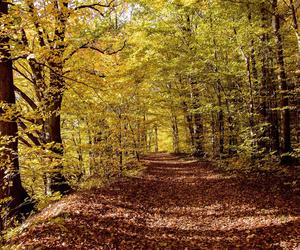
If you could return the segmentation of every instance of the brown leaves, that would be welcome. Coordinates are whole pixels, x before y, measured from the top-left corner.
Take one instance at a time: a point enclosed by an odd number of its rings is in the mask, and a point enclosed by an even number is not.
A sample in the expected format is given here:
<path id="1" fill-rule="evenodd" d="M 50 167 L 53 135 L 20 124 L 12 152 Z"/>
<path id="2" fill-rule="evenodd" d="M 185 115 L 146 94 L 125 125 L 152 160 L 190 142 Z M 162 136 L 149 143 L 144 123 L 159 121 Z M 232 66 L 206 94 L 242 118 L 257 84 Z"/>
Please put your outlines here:
<path id="1" fill-rule="evenodd" d="M 299 200 L 292 198 L 288 200 L 278 194 L 273 201 L 274 196 L 251 186 L 246 186 L 234 177 L 223 176 L 210 168 L 207 163 L 201 163 L 193 161 L 181 161 L 175 157 L 166 154 L 148 157 L 148 167 L 143 176 L 138 178 L 124 178 L 108 187 L 91 191 L 74 194 L 56 204 L 57 207 L 63 207 L 63 211 L 54 217 L 35 225 L 15 239 L 15 243 L 21 243 L 24 249 L 36 248 L 47 249 L 295 249 L 300 246 L 299 239 L 300 217 Z"/>

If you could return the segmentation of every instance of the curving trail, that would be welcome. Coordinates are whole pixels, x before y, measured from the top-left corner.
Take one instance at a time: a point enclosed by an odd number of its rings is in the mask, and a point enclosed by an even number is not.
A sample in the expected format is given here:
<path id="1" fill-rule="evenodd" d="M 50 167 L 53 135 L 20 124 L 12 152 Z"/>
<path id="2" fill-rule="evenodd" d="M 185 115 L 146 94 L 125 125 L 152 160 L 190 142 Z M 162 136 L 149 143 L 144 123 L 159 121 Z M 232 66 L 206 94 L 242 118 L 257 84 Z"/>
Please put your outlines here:
<path id="1" fill-rule="evenodd" d="M 300 249 L 300 204 L 298 198 L 288 198 L 265 191 L 261 191 L 259 186 L 247 184 L 233 176 L 225 176 L 210 167 L 208 163 L 184 160 L 168 154 L 158 154 L 146 158 L 147 168 L 141 177 L 123 179 L 105 188 L 73 194 L 44 211 L 40 216 L 41 220 L 16 238 L 16 243 L 20 244 L 22 249 L 116 249 L 219 249 Z"/>

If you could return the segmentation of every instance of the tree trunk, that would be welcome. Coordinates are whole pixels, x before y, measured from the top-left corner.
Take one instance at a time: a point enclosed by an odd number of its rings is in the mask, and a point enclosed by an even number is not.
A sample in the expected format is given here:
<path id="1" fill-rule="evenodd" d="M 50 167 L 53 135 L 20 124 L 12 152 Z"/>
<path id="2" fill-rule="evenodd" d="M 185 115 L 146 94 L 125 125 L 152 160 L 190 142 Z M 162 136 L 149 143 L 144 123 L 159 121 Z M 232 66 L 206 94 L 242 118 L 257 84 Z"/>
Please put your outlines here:
<path id="1" fill-rule="evenodd" d="M 187 140 L 189 145 L 193 148 L 194 146 L 194 129 L 193 120 L 193 116 L 190 111 L 189 107 L 185 101 L 182 104 L 184 113 L 187 126 L 188 130 L 188 137 L 187 135 L 188 140 Z"/>
<path id="2" fill-rule="evenodd" d="M 218 128 L 219 138 L 219 153 L 220 159 L 224 153 L 224 137 L 225 133 L 224 128 L 224 115 L 222 107 L 222 101 L 221 90 L 220 81 L 218 78 L 217 85 L 217 89 L 218 107 L 219 109 L 217 115 Z"/>
<path id="3" fill-rule="evenodd" d="M 195 149 L 194 156 L 198 157 L 202 157 L 206 154 L 204 154 L 203 145 L 203 126 L 202 117 L 200 113 L 196 113 L 195 115 L 194 113 L 195 127 Z"/>
<path id="4" fill-rule="evenodd" d="M 51 172 L 50 177 L 51 181 L 50 182 L 50 189 L 52 193 L 55 192 L 59 192 L 63 194 L 64 194 L 68 193 L 71 189 L 64 176 L 62 173 L 63 167 L 62 163 L 60 162 L 64 154 L 64 150 L 62 142 L 61 134 L 60 121 L 60 115 L 54 114 L 48 119 L 47 125 L 48 129 L 47 131 L 49 138 L 48 137 L 48 142 L 52 144 L 51 149 L 51 150 L 57 157 L 53 158 L 59 162 L 54 168 Z"/>
<path id="5" fill-rule="evenodd" d="M 281 118 L 282 136 L 283 142 L 281 148 L 281 153 L 283 154 L 282 159 L 282 163 L 288 163 L 290 157 L 286 155 L 292 151 L 291 143 L 290 124 L 290 114 L 288 96 L 288 89 L 287 78 L 285 68 L 284 58 L 283 43 L 283 39 L 281 33 L 281 27 L 280 16 L 278 12 L 277 0 L 272 0 L 273 22 L 273 26 L 275 38 L 276 46 L 277 63 L 279 71 L 278 75 L 278 79 L 281 93 L 281 101 L 280 106 L 281 110 L 281 114 L 282 120 Z"/>
<path id="6" fill-rule="evenodd" d="M 297 11 L 295 7 L 294 2 L 293 0 L 290 0 L 290 7 L 292 12 L 293 28 L 294 28 L 297 41 L 298 49 L 299 55 L 300 53 L 300 40 L 299 27 L 297 14 L 296 10 Z"/>
<path id="7" fill-rule="evenodd" d="M 143 122 L 141 134 L 141 146 L 144 152 L 148 151 L 147 150 L 147 140 L 148 142 L 147 133 L 147 121 L 146 112 L 144 112 L 143 117 Z"/>
<path id="8" fill-rule="evenodd" d="M 179 136 L 178 125 L 177 116 L 172 112 L 172 126 L 173 142 L 173 149 L 174 153 L 178 153 L 180 152 L 179 145 Z"/>
<path id="9" fill-rule="evenodd" d="M 29 196 L 22 185 L 19 169 L 18 150 L 18 129 L 16 119 L 15 117 L 5 117 L 8 115 L 6 111 L 14 108 L 15 102 L 16 101 L 15 97 L 13 81 L 12 61 L 10 59 L 10 53 L 8 45 L 9 39 L 7 36 L 1 34 L 0 39 L 0 102 L 4 103 L 0 109 L 0 135 L 1 143 L 0 158 L 1 162 L 0 167 L 0 199 L 1 203 L 0 210 L 0 231 L 4 230 L 5 216 L 7 220 L 11 217 L 15 216 L 19 219 L 21 219 L 22 214 L 27 214 L 33 210 L 33 203 L 30 201 Z M 8 14 L 8 3 L 0 0 L 0 17 Z M 6 208 L 8 213 L 3 213 Z M 1 199 L 9 199 L 10 200 L 4 201 Z"/>
<path id="10" fill-rule="evenodd" d="M 154 128 L 155 132 L 155 153 L 158 153 L 159 149 L 158 144 L 158 126 L 156 123 Z"/>
<path id="11" fill-rule="evenodd" d="M 59 192 L 65 194 L 71 191 L 71 188 L 67 182 L 66 179 L 62 173 L 63 167 L 61 160 L 64 154 L 64 150 L 62 142 L 61 133 L 61 118 L 60 113 L 62 102 L 63 95 L 65 87 L 64 84 L 64 80 L 62 77 L 62 65 L 58 63 L 51 63 L 50 82 L 50 86 L 46 95 L 48 106 L 48 113 L 49 117 L 46 122 L 46 137 L 48 143 L 51 144 L 51 150 L 55 155 L 53 160 L 58 162 L 53 168 L 50 172 L 50 189 L 52 193 Z"/>
<path id="12" fill-rule="evenodd" d="M 201 115 L 199 110 L 200 106 L 199 101 L 199 90 L 196 88 L 198 87 L 196 82 L 191 82 L 192 96 L 192 102 L 194 113 L 194 121 L 195 125 L 194 138 L 195 147 L 193 155 L 197 157 L 202 157 L 205 155 L 203 147 L 203 126 L 202 115 Z"/>
<path id="13" fill-rule="evenodd" d="M 122 113 L 121 110 L 118 116 L 119 120 L 118 143 L 118 146 L 117 155 L 119 159 L 119 164 L 118 175 L 121 176 L 123 175 L 123 162 L 124 152 L 123 154 L 124 148 L 124 144 L 125 142 L 123 140 L 123 120 Z"/>
<path id="14" fill-rule="evenodd" d="M 277 153 L 280 151 L 279 138 L 278 111 L 273 109 L 277 108 L 276 86 L 274 83 L 273 55 L 272 50 L 269 45 L 270 43 L 270 38 L 267 31 L 262 34 L 261 39 L 263 46 L 261 65 L 261 77 L 260 98 L 260 102 L 259 111 L 263 122 L 268 124 L 264 131 L 262 135 L 263 138 L 268 137 L 270 141 L 267 141 L 264 139 L 260 141 L 260 147 L 265 148 L 267 152 L 274 151 Z M 270 27 L 271 23 L 269 20 L 267 8 L 264 3 L 261 7 L 261 16 L 262 28 L 266 30 Z"/>
<path id="15" fill-rule="evenodd" d="M 267 51 L 268 53 L 267 44 L 267 34 L 264 32 L 261 37 L 261 41 L 264 47 L 263 46 L 261 61 L 261 85 L 259 91 L 260 100 L 259 101 L 259 113 L 261 117 L 262 122 L 269 124 L 264 128 L 263 129 L 262 138 L 259 142 L 259 147 L 264 151 L 268 152 L 272 149 L 271 148 L 270 142 L 267 142 L 265 138 L 269 136 L 270 140 L 270 126 L 271 128 L 270 112 L 268 109 L 268 97 L 269 99 L 268 90 L 268 86 L 270 83 L 270 76 L 268 66 L 268 60 Z M 264 6 L 262 6 L 261 9 L 261 15 L 262 29 L 266 29 L 267 25 L 266 24 L 267 19 L 266 15 L 266 11 Z"/>
<path id="16" fill-rule="evenodd" d="M 212 132 L 211 136 L 212 152 L 212 156 L 215 157 L 216 157 L 217 153 L 217 145 L 216 140 L 217 142 L 216 135 L 216 123 L 215 112 L 213 111 L 211 111 L 211 134 Z"/>
<path id="17" fill-rule="evenodd" d="M 188 113 L 186 115 L 186 121 L 188 126 L 190 141 L 191 146 L 193 147 L 195 146 L 194 137 L 194 133 L 193 118 L 192 114 Z"/>

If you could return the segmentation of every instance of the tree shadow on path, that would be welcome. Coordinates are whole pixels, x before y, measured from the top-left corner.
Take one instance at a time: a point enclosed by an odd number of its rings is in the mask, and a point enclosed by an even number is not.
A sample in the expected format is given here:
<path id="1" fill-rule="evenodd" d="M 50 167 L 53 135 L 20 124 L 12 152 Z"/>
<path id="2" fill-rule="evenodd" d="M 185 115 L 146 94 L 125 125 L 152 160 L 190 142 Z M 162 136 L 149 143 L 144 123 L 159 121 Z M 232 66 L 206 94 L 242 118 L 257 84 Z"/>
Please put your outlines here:
<path id="1" fill-rule="evenodd" d="M 190 160 L 183 160 L 173 155 L 161 154 L 144 158 L 148 166 L 141 177 L 124 178 L 108 187 L 75 194 L 62 201 L 63 207 L 59 213 L 30 227 L 16 239 L 15 243 L 19 243 L 26 249 L 102 249 L 296 249 L 300 247 L 299 239 L 300 217 L 299 202 L 297 198 L 285 197 L 281 195 L 262 191 L 254 185 L 247 185 L 240 180 L 233 176 L 225 176 L 214 170 L 206 163 Z"/>

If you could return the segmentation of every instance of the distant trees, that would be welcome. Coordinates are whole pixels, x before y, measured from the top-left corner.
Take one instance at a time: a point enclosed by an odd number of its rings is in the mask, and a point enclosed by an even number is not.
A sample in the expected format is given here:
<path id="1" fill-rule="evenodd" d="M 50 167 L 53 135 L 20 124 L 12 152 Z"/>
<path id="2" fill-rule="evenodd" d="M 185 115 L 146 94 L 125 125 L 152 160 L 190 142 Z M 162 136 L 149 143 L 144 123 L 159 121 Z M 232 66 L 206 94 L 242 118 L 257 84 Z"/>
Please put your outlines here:
<path id="1" fill-rule="evenodd" d="M 235 155 L 251 161 L 261 160 L 266 157 L 276 158 L 285 164 L 292 163 L 293 159 L 299 157 L 299 98 L 299 73 L 297 69 L 299 65 L 298 31 L 297 14 L 300 8 L 292 1 L 285 1 L 273 0 L 269 1 L 201 1 L 177 1 L 172 3 L 161 1 L 160 4 L 149 6 L 144 2 L 144 13 L 139 9 L 136 14 L 141 18 L 147 18 L 149 25 L 145 22 L 141 28 L 147 33 L 145 44 L 155 57 L 158 69 L 156 74 L 160 77 L 159 82 L 171 82 L 172 86 L 176 86 L 172 100 L 168 97 L 164 102 L 173 102 L 170 106 L 176 107 L 178 129 L 179 138 L 172 136 L 174 141 L 180 141 L 180 147 L 184 148 L 198 156 L 208 155 L 221 157 L 226 157 Z M 183 131 L 187 131 L 186 137 L 183 141 Z M 163 84 L 160 90 L 164 91 Z M 171 125 L 174 131 L 173 121 Z"/>

